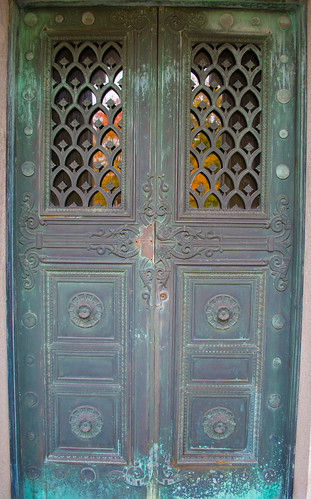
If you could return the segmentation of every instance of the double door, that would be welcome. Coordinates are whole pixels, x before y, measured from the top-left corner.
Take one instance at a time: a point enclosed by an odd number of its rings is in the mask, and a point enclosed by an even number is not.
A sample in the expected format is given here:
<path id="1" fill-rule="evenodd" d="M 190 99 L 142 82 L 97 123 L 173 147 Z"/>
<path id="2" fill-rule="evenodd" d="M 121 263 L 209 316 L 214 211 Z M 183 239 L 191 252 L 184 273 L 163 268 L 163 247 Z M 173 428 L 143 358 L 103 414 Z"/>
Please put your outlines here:
<path id="1" fill-rule="evenodd" d="M 297 375 L 289 367 L 292 355 L 291 298 L 293 289 L 293 221 L 295 186 L 295 81 L 295 12 L 193 8 L 64 8 L 22 10 L 18 38 L 18 80 L 16 114 L 14 193 L 15 369 L 17 430 L 16 449 L 19 482 L 18 497 L 115 497 L 152 498 L 195 497 L 285 497 L 289 489 L 292 404 L 289 396 Z"/>

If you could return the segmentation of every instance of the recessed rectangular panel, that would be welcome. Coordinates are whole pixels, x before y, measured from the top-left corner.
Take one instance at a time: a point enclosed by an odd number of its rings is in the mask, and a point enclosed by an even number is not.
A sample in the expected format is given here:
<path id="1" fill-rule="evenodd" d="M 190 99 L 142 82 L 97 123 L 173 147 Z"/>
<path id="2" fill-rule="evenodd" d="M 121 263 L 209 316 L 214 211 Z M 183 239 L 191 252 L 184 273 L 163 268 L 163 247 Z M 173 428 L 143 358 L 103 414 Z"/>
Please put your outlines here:
<path id="1" fill-rule="evenodd" d="M 252 290 L 252 284 L 243 280 L 237 280 L 233 283 L 230 275 L 227 280 L 224 275 L 223 279 L 216 280 L 207 278 L 206 282 L 193 282 L 192 287 L 193 306 L 192 311 L 192 335 L 194 340 L 242 340 L 249 339 L 251 335 L 251 322 L 253 313 L 252 308 L 253 301 Z"/>
<path id="2" fill-rule="evenodd" d="M 216 381 L 221 382 L 250 383 L 252 378 L 251 369 L 251 364 L 252 356 L 239 356 L 235 357 L 231 356 L 223 356 L 193 355 L 191 358 L 191 381 L 200 382 L 214 382 Z"/>
<path id="3" fill-rule="evenodd" d="M 69 353 L 57 353 L 55 356 L 56 367 L 55 371 L 57 381 L 101 381 L 114 383 L 119 381 L 118 376 L 118 352 L 113 353 L 100 354 L 90 353 L 73 354 Z"/>
<path id="4" fill-rule="evenodd" d="M 248 397 L 238 396 L 217 397 L 204 395 L 196 396 L 189 397 L 188 414 L 188 426 L 189 430 L 185 436 L 185 453 L 189 450 L 202 454 L 209 450 L 219 449 L 235 451 L 240 451 L 246 449 L 248 441 L 248 433 L 250 425 L 248 407 Z"/>
<path id="5" fill-rule="evenodd" d="M 55 341 L 74 340 L 120 341 L 121 328 L 125 326 L 127 311 L 125 307 L 125 271 L 107 271 L 106 269 L 101 272 L 89 269 L 84 271 L 76 272 L 64 269 L 63 273 L 48 271 L 47 299 L 49 303 L 49 311 L 48 318 L 51 337 Z"/>
<path id="6" fill-rule="evenodd" d="M 129 310 L 127 290 L 131 274 L 131 265 L 117 265 L 110 264 L 94 268 L 80 266 L 75 268 L 46 269 L 45 290 L 48 305 L 47 310 L 48 342 L 46 370 L 49 383 L 47 389 L 47 437 L 48 459 L 54 461 L 82 462 L 83 461 L 124 463 L 131 444 L 128 430 L 129 424 L 129 399 L 131 375 L 128 369 L 129 323 Z"/>
<path id="7" fill-rule="evenodd" d="M 90 337 L 116 339 L 115 308 L 115 297 L 117 294 L 113 282 L 95 278 L 90 282 L 69 282 L 59 281 L 57 285 L 58 307 L 58 313 L 57 334 L 58 338 L 73 337 L 81 338 L 84 337 L 89 338 Z"/>
<path id="8" fill-rule="evenodd" d="M 187 267 L 182 265 L 177 268 L 176 277 L 177 300 L 176 323 L 177 338 L 176 349 L 178 379 L 176 390 L 175 420 L 177 436 L 176 459 L 180 464 L 193 463 L 213 463 L 220 459 L 225 463 L 256 462 L 258 451 L 258 430 L 261 398 L 262 376 L 262 357 L 264 338 L 264 309 L 265 271 L 236 270 L 228 268 L 218 271 L 203 270 L 198 266 Z"/>
<path id="9" fill-rule="evenodd" d="M 59 393 L 54 395 L 52 404 L 53 410 L 53 415 L 49 438 L 49 460 L 56 461 L 64 459 L 71 461 L 89 460 L 99 462 L 104 462 L 112 458 L 121 461 L 124 450 L 124 439 L 122 435 L 120 413 L 120 395 L 116 393 L 89 394 L 84 390 L 79 390 L 79 393 Z"/>

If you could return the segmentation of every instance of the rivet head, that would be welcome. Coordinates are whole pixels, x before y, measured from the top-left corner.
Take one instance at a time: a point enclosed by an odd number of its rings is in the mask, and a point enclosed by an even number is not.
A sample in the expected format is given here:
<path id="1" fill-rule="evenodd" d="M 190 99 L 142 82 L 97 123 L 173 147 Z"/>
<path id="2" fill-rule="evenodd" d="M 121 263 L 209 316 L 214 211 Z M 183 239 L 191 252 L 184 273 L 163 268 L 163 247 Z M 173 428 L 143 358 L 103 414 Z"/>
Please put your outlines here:
<path id="1" fill-rule="evenodd" d="M 273 360 L 273 367 L 278 368 L 281 366 L 282 362 L 280 357 L 275 357 Z"/>
<path id="2" fill-rule="evenodd" d="M 56 23 L 62 23 L 64 21 L 64 17 L 61 15 L 56 15 L 55 19 Z"/>
<path id="3" fill-rule="evenodd" d="M 285 88 L 278 90 L 276 96 L 277 96 L 277 100 L 281 103 L 285 104 L 289 102 L 291 98 L 291 95 L 289 90 Z"/>
<path id="4" fill-rule="evenodd" d="M 34 163 L 29 161 L 27 161 L 23 163 L 21 167 L 22 174 L 27 177 L 31 177 L 34 173 L 36 168 Z"/>
<path id="5" fill-rule="evenodd" d="M 25 25 L 32 27 L 32 26 L 36 25 L 38 20 L 36 14 L 32 13 L 27 13 L 24 18 L 24 21 Z"/>
<path id="6" fill-rule="evenodd" d="M 24 88 L 22 92 L 22 95 L 25 100 L 30 101 L 34 100 L 36 96 L 36 90 L 35 88 L 31 86 L 28 86 Z"/>
<path id="7" fill-rule="evenodd" d="M 279 164 L 276 168 L 276 176 L 280 179 L 286 179 L 289 177 L 290 173 L 289 167 L 287 165 L 283 164 Z"/>
<path id="8" fill-rule="evenodd" d="M 82 23 L 86 25 L 90 25 L 94 24 L 95 20 L 95 17 L 93 13 L 89 12 L 84 12 L 82 16 Z"/>
<path id="9" fill-rule="evenodd" d="M 285 64 L 287 63 L 289 59 L 287 55 L 283 54 L 280 56 L 280 62 L 284 64 Z"/>
<path id="10" fill-rule="evenodd" d="M 286 129 L 281 129 L 279 132 L 279 136 L 283 139 L 287 138 L 288 136 L 288 130 Z"/>
<path id="11" fill-rule="evenodd" d="M 33 129 L 30 127 L 28 126 L 24 128 L 24 134 L 27 136 L 31 136 L 33 133 Z"/>
<path id="12" fill-rule="evenodd" d="M 290 18 L 286 15 L 281 15 L 278 20 L 278 24 L 280 28 L 285 30 L 289 28 L 291 26 L 291 22 Z"/>
<path id="13" fill-rule="evenodd" d="M 257 17 L 254 17 L 251 19 L 251 23 L 254 25 L 259 25 L 261 21 L 259 17 L 255 16 Z"/>
<path id="14" fill-rule="evenodd" d="M 272 325 L 275 329 L 280 330 L 284 327 L 286 322 L 285 317 L 281 314 L 277 314 L 272 317 Z"/>
<path id="15" fill-rule="evenodd" d="M 31 61 L 34 59 L 34 55 L 32 51 L 27 51 L 29 52 L 26 52 L 25 56 L 26 60 Z"/>
<path id="16" fill-rule="evenodd" d="M 270 395 L 268 399 L 268 403 L 270 407 L 275 409 L 280 407 L 281 403 L 281 395 L 277 393 L 274 393 Z"/>
<path id="17" fill-rule="evenodd" d="M 232 26 L 234 21 L 234 19 L 232 15 L 228 13 L 224 13 L 220 18 L 220 24 L 224 27 L 228 28 Z"/>

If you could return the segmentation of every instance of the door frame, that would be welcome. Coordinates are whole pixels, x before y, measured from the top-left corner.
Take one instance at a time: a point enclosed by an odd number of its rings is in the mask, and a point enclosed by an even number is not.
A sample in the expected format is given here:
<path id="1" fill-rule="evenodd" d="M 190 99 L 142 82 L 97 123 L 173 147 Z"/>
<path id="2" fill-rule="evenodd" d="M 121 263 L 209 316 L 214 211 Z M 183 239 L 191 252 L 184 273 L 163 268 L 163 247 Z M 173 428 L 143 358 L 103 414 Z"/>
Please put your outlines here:
<path id="1" fill-rule="evenodd" d="M 14 132 L 14 117 L 15 109 L 14 104 L 16 73 L 16 46 L 15 42 L 19 19 L 19 8 L 31 7 L 82 6 L 86 8 L 93 6 L 112 6 L 116 7 L 133 6 L 162 6 L 218 8 L 238 9 L 255 7 L 267 10 L 277 10 L 281 8 L 285 11 L 294 8 L 297 10 L 298 50 L 297 60 L 303 61 L 297 79 L 297 89 L 302 89 L 297 96 L 298 107 L 296 133 L 296 137 L 306 137 L 306 119 L 308 114 L 304 105 L 306 94 L 305 84 L 306 72 L 306 2 L 281 2 L 271 0 L 267 2 L 252 0 L 182 0 L 168 0 L 164 1 L 156 0 L 89 0 L 85 1 L 77 0 L 15 0 L 10 6 L 9 64 L 8 71 L 10 77 L 8 91 L 7 124 L 7 180 L 6 184 L 7 200 L 7 210 L 6 227 L 1 227 L 2 234 L 7 233 L 7 251 L 6 255 L 7 301 L 8 360 L 9 390 L 10 395 L 9 406 L 12 483 L 12 496 L 18 498 L 19 494 L 17 466 L 18 456 L 16 414 L 14 401 L 15 385 L 13 327 L 13 315 L 14 311 L 12 306 L 14 292 L 12 266 L 12 259 L 13 249 L 12 240 L 14 235 L 12 217 L 14 209 L 12 195 L 14 159 L 15 155 L 14 144 L 10 139 Z M 311 340 L 305 345 L 307 334 L 308 324 L 302 322 L 303 276 L 304 253 L 306 185 L 306 142 L 299 140 L 300 147 L 297 151 L 297 162 L 299 166 L 295 172 L 295 216 L 294 236 L 295 240 L 294 255 L 293 288 L 294 292 L 292 321 L 292 330 L 298 333 L 291 345 L 292 361 L 292 368 L 295 373 L 292 381 L 290 397 L 291 403 L 288 411 L 290 424 L 288 430 L 291 442 L 295 441 L 296 431 L 301 338 L 302 328 L 305 333 L 303 337 L 304 352 L 307 347 L 311 348 Z M 307 447 L 310 423 L 305 428 L 301 438 L 298 427 L 298 438 L 304 442 L 305 450 L 297 448 L 295 480 L 303 480 L 301 471 L 297 473 L 300 466 L 300 456 L 309 451 Z M 289 475 L 289 482 L 287 488 L 290 497 L 292 493 L 295 455 L 295 445 L 290 450 L 288 466 L 292 471 Z M 306 286 L 304 298 L 305 311 L 309 308 L 306 298 L 309 290 Z M 5 181 L 1 183 L 0 198 L 4 194 Z M 1 301 L 2 317 L 5 317 L 4 305 L 5 300 Z M 305 380 L 306 373 L 301 372 L 301 379 Z M 307 240 L 306 248 L 311 241 L 311 234 Z M 303 365 L 306 357 L 302 356 Z M 308 28 L 311 32 L 311 21 Z M 299 427 L 305 423 L 300 421 Z M 308 133 L 311 135 L 311 125 Z M 5 173 L 1 171 L 2 178 Z"/>

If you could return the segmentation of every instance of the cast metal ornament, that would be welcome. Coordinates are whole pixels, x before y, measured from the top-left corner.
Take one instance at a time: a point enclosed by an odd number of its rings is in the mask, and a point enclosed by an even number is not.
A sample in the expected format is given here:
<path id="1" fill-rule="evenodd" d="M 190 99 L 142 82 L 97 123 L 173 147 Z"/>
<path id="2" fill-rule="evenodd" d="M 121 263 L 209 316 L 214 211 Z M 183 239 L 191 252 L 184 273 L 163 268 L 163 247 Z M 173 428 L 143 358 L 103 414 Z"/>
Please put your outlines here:
<path id="1" fill-rule="evenodd" d="M 103 419 L 101 414 L 96 408 L 89 406 L 77 407 L 71 414 L 69 421 L 71 428 L 72 432 L 79 438 L 84 440 L 87 439 L 92 439 L 96 437 L 101 431 L 103 426 Z"/>
<path id="2" fill-rule="evenodd" d="M 91 293 L 80 293 L 73 296 L 69 303 L 68 310 L 69 317 L 72 323 L 79 327 L 86 328 L 92 327 L 97 324 L 100 320 L 102 316 L 104 309 L 103 305 L 101 301 L 95 294 Z"/>
<path id="3" fill-rule="evenodd" d="M 145 464 L 135 462 L 122 470 L 117 470 L 111 471 L 108 475 L 109 480 L 113 483 L 118 482 L 123 482 L 134 487 L 139 487 L 146 486 L 154 479 L 159 485 L 166 486 L 171 486 L 182 482 L 195 483 L 196 477 L 192 471 L 183 471 L 180 469 L 174 469 L 171 463 L 172 459 L 169 455 L 162 455 L 162 453 L 158 451 L 158 447 L 155 443 Z"/>
<path id="4" fill-rule="evenodd" d="M 202 423 L 203 430 L 206 435 L 210 438 L 214 440 L 223 440 L 229 437 L 234 432 L 236 425 L 236 421 L 232 412 L 225 408 L 221 407 L 217 407 L 211 409 L 205 413 Z"/>
<path id="5" fill-rule="evenodd" d="M 239 318 L 240 314 L 240 307 L 236 299 L 229 295 L 217 295 L 209 300 L 205 308 L 206 317 L 210 325 L 217 329 L 228 329 L 234 325 L 235 325 Z"/>

